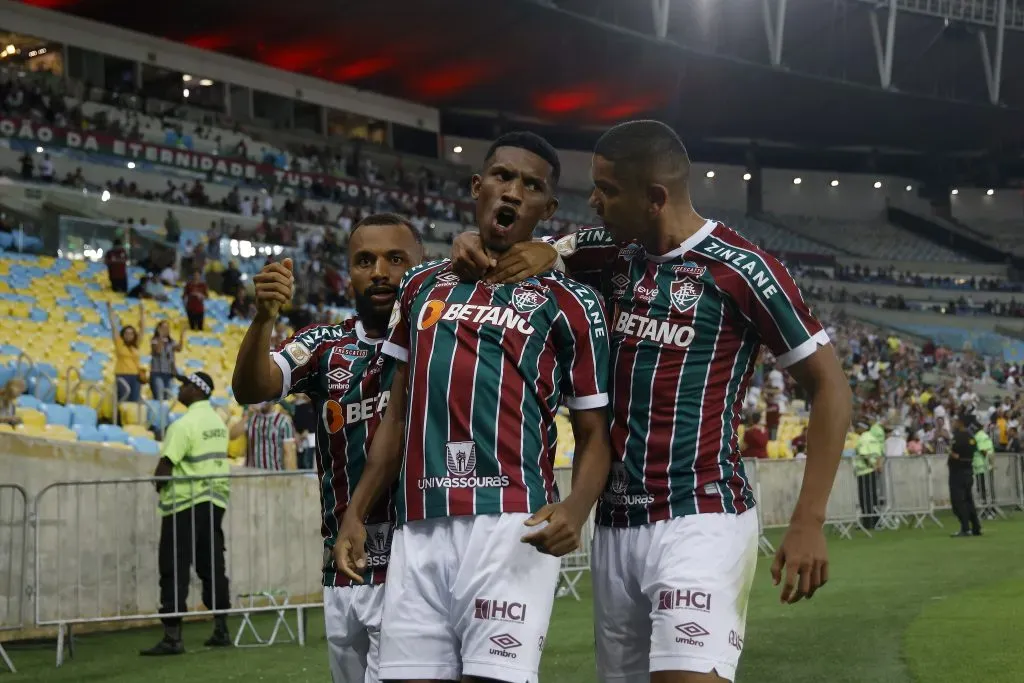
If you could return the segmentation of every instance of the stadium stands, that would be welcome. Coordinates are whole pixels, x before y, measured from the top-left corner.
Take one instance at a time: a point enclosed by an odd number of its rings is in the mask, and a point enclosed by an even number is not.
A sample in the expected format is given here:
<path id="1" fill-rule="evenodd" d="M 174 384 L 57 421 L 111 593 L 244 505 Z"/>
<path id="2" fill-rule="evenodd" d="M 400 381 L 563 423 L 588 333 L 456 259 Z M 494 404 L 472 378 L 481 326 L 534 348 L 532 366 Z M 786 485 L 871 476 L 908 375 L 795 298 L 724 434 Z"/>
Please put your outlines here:
<path id="1" fill-rule="evenodd" d="M 777 216 L 778 221 L 799 234 L 833 245 L 838 253 L 875 258 L 882 257 L 896 260 L 915 261 L 961 262 L 970 260 L 961 254 L 896 227 L 881 219 L 874 221 L 843 221 L 810 216 Z"/>

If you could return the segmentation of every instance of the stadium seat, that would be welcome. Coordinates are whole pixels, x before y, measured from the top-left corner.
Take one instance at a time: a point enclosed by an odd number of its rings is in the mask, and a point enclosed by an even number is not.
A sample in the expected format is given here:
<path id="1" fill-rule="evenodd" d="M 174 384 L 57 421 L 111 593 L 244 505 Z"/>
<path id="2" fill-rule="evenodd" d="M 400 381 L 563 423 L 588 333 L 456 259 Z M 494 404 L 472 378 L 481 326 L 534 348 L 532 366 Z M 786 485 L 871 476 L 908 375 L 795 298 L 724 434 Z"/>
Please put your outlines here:
<path id="1" fill-rule="evenodd" d="M 130 437 L 123 429 L 117 426 L 108 424 L 103 424 L 98 427 L 99 434 L 100 434 L 105 442 L 112 442 L 127 443 Z"/>
<path id="2" fill-rule="evenodd" d="M 159 455 L 160 451 L 160 444 L 156 441 L 150 438 L 145 438 L 137 437 L 131 439 L 128 443 L 138 452 L 149 455 Z"/>
<path id="3" fill-rule="evenodd" d="M 62 426 L 70 428 L 71 424 L 71 409 L 54 403 L 43 403 L 39 410 L 46 415 L 47 424 Z"/>
<path id="4" fill-rule="evenodd" d="M 27 408 L 18 408 L 15 413 L 22 421 L 22 426 L 42 429 L 45 425 L 47 420 L 46 415 L 38 410 Z"/>
<path id="5" fill-rule="evenodd" d="M 72 427 L 77 426 L 81 426 L 96 427 L 98 418 L 97 411 L 93 408 L 88 406 L 72 404 L 68 407 L 71 413 L 71 423 Z"/>
<path id="6" fill-rule="evenodd" d="M 132 402 L 123 402 L 119 404 L 119 410 L 120 420 L 122 425 L 134 425 L 145 424 L 148 412 L 145 404 Z"/>
<path id="7" fill-rule="evenodd" d="M 38 410 L 42 404 L 42 402 L 34 396 L 27 394 L 23 394 L 17 398 L 16 403 L 18 407 Z"/>
<path id="8" fill-rule="evenodd" d="M 79 441 L 96 442 L 104 441 L 100 431 L 94 426 L 89 426 L 77 425 L 73 428 L 78 436 Z"/>
<path id="9" fill-rule="evenodd" d="M 134 438 L 152 438 L 152 433 L 146 426 L 139 424 L 132 424 L 130 425 L 122 425 L 123 430 L 130 436 Z"/>

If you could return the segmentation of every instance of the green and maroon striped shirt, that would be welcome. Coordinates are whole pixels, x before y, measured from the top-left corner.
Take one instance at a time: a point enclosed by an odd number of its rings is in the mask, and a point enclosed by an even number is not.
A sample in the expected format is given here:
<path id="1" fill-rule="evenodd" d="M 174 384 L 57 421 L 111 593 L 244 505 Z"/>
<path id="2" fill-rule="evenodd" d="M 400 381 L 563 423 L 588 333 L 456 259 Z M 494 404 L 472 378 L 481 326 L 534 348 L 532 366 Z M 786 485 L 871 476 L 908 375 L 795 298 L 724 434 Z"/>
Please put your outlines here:
<path id="1" fill-rule="evenodd" d="M 611 439 L 614 455 L 612 473 L 598 507 L 598 523 L 610 526 L 636 526 L 684 515 L 712 512 L 739 513 L 751 508 L 755 501 L 738 452 L 737 433 L 743 401 L 760 347 L 766 344 L 783 368 L 805 358 L 830 340 L 808 308 L 788 271 L 774 258 L 722 224 L 710 221 L 670 253 L 654 257 L 637 244 L 617 245 L 603 228 L 587 228 L 555 243 L 573 277 L 602 286 L 611 315 Z"/>
<path id="2" fill-rule="evenodd" d="M 557 499 L 553 469 L 556 440 L 555 416 L 562 399 L 570 410 L 602 409 L 607 405 L 608 333 L 604 310 L 597 292 L 554 271 L 511 285 L 461 282 L 445 260 L 430 262 L 406 273 L 383 352 L 409 364 L 409 393 L 404 462 L 396 503 L 400 522 L 439 517 L 510 512 L 532 512 Z"/>

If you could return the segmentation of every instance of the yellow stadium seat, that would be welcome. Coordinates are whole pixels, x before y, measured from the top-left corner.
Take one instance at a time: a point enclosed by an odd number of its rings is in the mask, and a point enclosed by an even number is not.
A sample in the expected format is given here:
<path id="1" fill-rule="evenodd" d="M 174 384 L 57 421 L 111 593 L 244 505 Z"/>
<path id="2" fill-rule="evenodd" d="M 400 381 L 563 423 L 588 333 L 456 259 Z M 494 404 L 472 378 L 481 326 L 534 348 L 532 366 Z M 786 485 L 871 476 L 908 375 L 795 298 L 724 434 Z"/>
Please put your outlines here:
<path id="1" fill-rule="evenodd" d="M 0 432 L 9 432 L 14 431 L 14 427 L 10 424 L 6 423 L 0 423 Z"/>
<path id="2" fill-rule="evenodd" d="M 17 408 L 16 415 L 21 418 L 23 426 L 41 429 L 46 425 L 46 416 L 41 412 L 34 409 L 26 408 Z"/>
<path id="3" fill-rule="evenodd" d="M 788 443 L 777 440 L 767 442 L 767 454 L 770 459 L 782 459 L 793 458 L 794 455 Z"/>
<path id="4" fill-rule="evenodd" d="M 145 423 L 147 415 L 144 404 L 129 402 L 123 402 L 119 404 L 119 412 L 122 425 L 139 425 Z"/>
<path id="5" fill-rule="evenodd" d="M 25 436 L 44 438 L 45 434 L 44 427 L 36 425 L 23 424 L 16 427 L 15 432 Z"/>
<path id="6" fill-rule="evenodd" d="M 123 430 L 130 435 L 134 437 L 138 437 L 153 438 L 153 433 L 146 427 L 140 424 L 123 424 Z"/>
<path id="7" fill-rule="evenodd" d="M 103 442 L 104 447 L 116 449 L 121 450 L 133 450 L 132 446 L 128 444 L 117 442 Z"/>

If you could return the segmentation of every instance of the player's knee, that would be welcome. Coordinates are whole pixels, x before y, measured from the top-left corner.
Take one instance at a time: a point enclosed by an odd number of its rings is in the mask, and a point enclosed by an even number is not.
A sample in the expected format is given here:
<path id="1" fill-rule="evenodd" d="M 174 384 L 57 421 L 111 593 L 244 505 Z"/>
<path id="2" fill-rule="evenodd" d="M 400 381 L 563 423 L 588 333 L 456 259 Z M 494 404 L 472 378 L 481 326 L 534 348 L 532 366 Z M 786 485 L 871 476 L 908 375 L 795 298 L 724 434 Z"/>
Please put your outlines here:
<path id="1" fill-rule="evenodd" d="M 724 678 L 718 675 L 716 671 L 712 670 L 711 672 L 705 673 L 678 671 L 665 671 L 651 672 L 650 677 L 651 683 L 729 683 L 729 679 Z"/>

